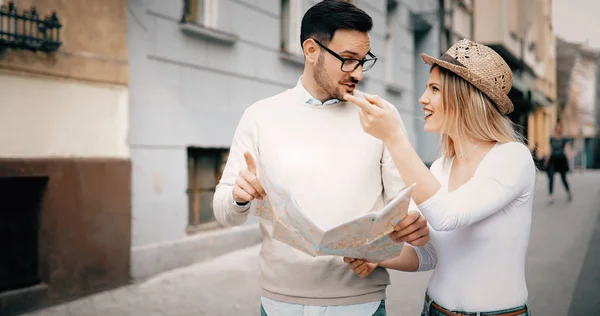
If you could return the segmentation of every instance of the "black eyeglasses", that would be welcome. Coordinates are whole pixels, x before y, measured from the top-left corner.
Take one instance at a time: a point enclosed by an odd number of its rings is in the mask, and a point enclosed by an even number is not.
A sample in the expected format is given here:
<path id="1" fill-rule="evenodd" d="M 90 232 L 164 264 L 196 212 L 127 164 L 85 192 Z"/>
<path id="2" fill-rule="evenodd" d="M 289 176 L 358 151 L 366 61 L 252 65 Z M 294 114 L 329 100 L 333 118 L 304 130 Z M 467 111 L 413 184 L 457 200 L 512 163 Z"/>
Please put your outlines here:
<path id="1" fill-rule="evenodd" d="M 359 59 L 347 58 L 342 57 L 321 43 L 317 40 L 313 38 L 313 39 L 317 44 L 342 62 L 341 69 L 344 72 L 352 72 L 358 68 L 359 66 L 363 66 L 363 72 L 367 71 L 373 67 L 377 60 L 376 56 L 370 52 L 367 53 L 367 56 L 372 57 L 368 59 L 367 58 L 360 60 Z"/>

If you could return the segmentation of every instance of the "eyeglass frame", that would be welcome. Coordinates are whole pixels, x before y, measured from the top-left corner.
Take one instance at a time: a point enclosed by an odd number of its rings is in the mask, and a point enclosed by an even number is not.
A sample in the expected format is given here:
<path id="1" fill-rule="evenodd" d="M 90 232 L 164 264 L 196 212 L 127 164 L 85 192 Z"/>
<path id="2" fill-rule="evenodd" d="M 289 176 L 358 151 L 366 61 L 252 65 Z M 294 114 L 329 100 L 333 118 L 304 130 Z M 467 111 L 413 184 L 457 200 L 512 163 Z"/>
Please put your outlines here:
<path id="1" fill-rule="evenodd" d="M 362 66 L 364 67 L 364 64 L 369 61 L 374 60 L 373 64 L 370 69 L 364 70 L 364 68 L 363 67 L 363 72 L 365 72 L 371 69 L 375 64 L 378 59 L 370 50 L 366 55 L 373 58 L 368 59 L 364 58 L 361 60 L 353 58 L 344 58 L 317 40 L 313 38 L 312 38 L 318 45 L 324 49 L 333 56 L 335 57 L 342 62 L 340 68 L 342 72 L 350 73 L 354 71 L 359 67 Z M 349 60 L 353 60 L 358 61 L 358 63 L 353 70 L 349 71 L 344 71 L 343 68 L 344 63 Z"/>

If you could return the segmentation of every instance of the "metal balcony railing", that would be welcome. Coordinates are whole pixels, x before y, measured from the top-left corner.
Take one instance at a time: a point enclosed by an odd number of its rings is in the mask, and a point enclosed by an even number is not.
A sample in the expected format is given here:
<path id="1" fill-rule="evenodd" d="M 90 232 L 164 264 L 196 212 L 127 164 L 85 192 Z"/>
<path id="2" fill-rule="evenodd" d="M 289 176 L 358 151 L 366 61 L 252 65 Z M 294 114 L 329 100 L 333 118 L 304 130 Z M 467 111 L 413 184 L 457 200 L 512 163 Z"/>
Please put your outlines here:
<path id="1" fill-rule="evenodd" d="M 52 12 L 52 14 L 42 18 L 33 6 L 29 11 L 25 9 L 22 13 L 18 13 L 13 1 L 11 1 L 6 5 L 0 6 L 0 49 L 4 48 L 23 49 L 33 51 L 54 52 L 61 46 L 60 35 L 60 28 L 62 27 L 56 14 L 56 12 Z"/>

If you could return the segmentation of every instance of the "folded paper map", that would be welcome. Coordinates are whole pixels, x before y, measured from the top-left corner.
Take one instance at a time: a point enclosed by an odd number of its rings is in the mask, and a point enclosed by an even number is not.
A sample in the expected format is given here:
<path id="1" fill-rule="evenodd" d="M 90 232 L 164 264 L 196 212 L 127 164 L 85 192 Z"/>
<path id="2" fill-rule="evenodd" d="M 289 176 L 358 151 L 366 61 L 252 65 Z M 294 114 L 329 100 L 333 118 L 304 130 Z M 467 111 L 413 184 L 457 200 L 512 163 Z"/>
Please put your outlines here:
<path id="1" fill-rule="evenodd" d="M 324 232 L 306 216 L 290 192 L 272 182 L 260 160 L 257 163 L 258 178 L 268 196 L 254 204 L 252 214 L 272 222 L 272 238 L 282 242 L 313 256 L 332 255 L 363 259 L 373 262 L 380 262 L 399 255 L 403 244 L 391 240 L 389 235 L 395 227 L 406 215 L 414 185 L 404 188 L 399 195 L 381 209 L 371 212 L 330 229 Z"/>

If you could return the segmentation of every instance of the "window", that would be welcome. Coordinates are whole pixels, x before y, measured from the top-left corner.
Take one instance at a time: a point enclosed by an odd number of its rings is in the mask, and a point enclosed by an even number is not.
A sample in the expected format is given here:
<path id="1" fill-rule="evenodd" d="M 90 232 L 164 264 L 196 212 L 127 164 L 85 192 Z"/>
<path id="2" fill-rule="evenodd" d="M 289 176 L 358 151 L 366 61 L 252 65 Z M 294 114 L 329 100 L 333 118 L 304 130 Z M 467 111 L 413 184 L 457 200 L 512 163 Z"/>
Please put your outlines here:
<path id="1" fill-rule="evenodd" d="M 223 149 L 188 147 L 188 187 L 187 191 L 189 204 L 189 230 L 194 231 L 218 227 L 218 225 L 215 221 L 212 204 L 215 188 L 221 177 L 228 155 L 228 149 Z"/>
<path id="2" fill-rule="evenodd" d="M 281 25 L 280 29 L 281 33 L 280 51 L 297 55 L 303 55 L 300 43 L 300 31 L 302 15 L 302 0 L 281 0 Z"/>
<path id="3" fill-rule="evenodd" d="M 386 40 L 385 63 L 385 75 L 386 83 L 394 83 L 394 67 L 393 63 L 395 59 L 393 53 L 397 51 L 394 46 L 395 44 L 396 30 L 399 29 L 398 21 L 397 6 L 399 4 L 395 1 L 388 0 L 387 4 L 386 15 L 386 32 L 385 36 Z"/>
<path id="4" fill-rule="evenodd" d="M 48 177 L 36 177 L 20 176 L 18 177 L 0 177 L 0 198 L 3 204 L 0 210 L 0 245 L 2 252 L 0 259 L 0 292 L 20 289 L 39 284 L 42 280 L 39 267 L 40 261 L 40 243 L 42 200 L 48 181 Z"/>
<path id="5" fill-rule="evenodd" d="M 217 29 L 217 0 L 184 0 L 184 7 L 183 22 L 189 22 L 198 24 L 208 28 Z"/>
<path id="6" fill-rule="evenodd" d="M 444 9 L 441 16 L 440 37 L 440 54 L 444 54 L 447 50 L 459 40 L 463 38 L 473 38 L 473 16 L 470 1 L 460 0 L 439 0 L 439 6 Z"/>

